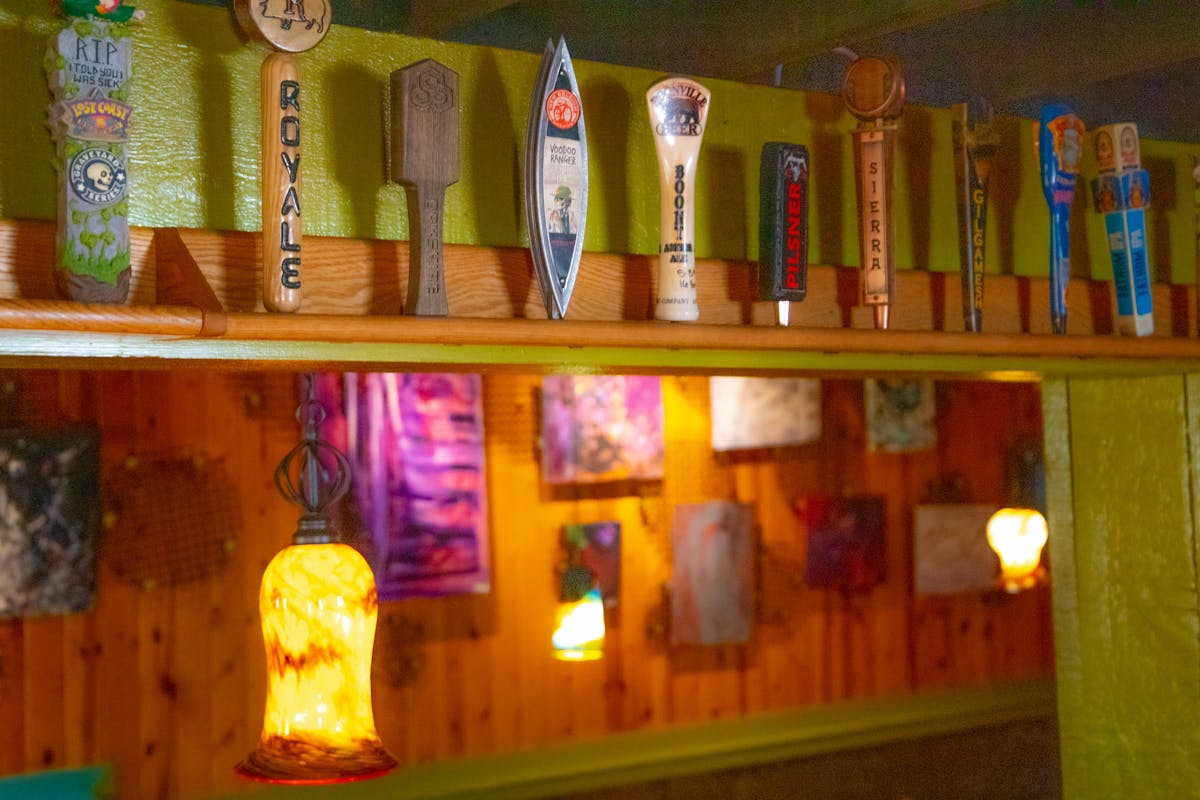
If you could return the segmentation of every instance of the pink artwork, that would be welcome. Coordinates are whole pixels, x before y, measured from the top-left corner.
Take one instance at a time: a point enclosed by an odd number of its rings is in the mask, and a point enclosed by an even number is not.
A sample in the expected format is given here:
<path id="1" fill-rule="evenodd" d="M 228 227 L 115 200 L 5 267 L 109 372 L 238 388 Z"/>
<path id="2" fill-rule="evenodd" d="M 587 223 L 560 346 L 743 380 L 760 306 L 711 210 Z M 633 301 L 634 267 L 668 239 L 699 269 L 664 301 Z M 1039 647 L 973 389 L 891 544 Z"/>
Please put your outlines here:
<path id="1" fill-rule="evenodd" d="M 754 604 L 754 522 L 752 506 L 721 501 L 676 506 L 672 529 L 673 571 L 671 583 L 671 643 L 708 645 L 749 642 Z"/>
<path id="2" fill-rule="evenodd" d="M 660 378 L 644 376 L 547 376 L 542 383 L 543 426 L 542 471 L 544 481 L 551 484 L 585 483 L 633 479 L 661 479 L 663 472 L 663 410 Z"/>
<path id="3" fill-rule="evenodd" d="M 350 373 L 318 375 L 318 396 L 328 412 L 321 436 L 344 451 L 351 462 L 353 475 L 349 507 L 343 517 L 344 527 L 359 527 L 363 534 L 356 543 L 374 569 L 380 600 L 488 592 L 490 576 L 488 552 L 485 464 L 480 376 L 460 374 L 410 374 Z"/>

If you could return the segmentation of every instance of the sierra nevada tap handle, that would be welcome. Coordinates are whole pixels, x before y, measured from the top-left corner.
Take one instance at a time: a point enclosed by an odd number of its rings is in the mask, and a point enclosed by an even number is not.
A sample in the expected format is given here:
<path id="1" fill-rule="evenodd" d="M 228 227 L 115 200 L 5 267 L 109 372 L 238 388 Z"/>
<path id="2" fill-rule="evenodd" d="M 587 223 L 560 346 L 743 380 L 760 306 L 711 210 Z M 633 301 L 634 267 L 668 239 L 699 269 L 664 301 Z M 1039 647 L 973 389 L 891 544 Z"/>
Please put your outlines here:
<path id="1" fill-rule="evenodd" d="M 892 232 L 892 166 L 896 121 L 904 106 L 906 94 L 905 83 L 898 61 L 891 58 L 863 57 L 848 66 L 843 85 L 843 96 L 848 109 L 862 122 L 853 133 L 857 151 L 858 191 L 862 264 L 863 303 L 873 307 L 876 328 L 885 329 L 889 324 L 889 312 L 894 293 L 894 246 Z"/>

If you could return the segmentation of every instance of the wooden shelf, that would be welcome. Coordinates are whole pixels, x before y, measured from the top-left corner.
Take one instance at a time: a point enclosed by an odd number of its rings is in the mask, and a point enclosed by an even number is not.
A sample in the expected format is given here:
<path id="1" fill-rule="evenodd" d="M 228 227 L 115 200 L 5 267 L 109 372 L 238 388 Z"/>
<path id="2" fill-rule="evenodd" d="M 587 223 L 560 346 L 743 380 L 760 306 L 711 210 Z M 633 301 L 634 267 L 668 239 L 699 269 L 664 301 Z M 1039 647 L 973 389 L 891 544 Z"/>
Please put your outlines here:
<path id="1" fill-rule="evenodd" d="M 920 374 L 1033 380 L 1046 375 L 1122 375 L 1176 373 L 1200 368 L 1200 342 L 1192 336 L 1195 299 L 1192 287 L 1155 286 L 1157 336 L 1137 339 L 1114 335 L 1110 289 L 1106 283 L 1075 280 L 1070 287 L 1071 332 L 1065 336 L 1049 335 L 1046 280 L 988 275 L 986 324 L 995 333 L 962 333 L 957 275 L 901 271 L 892 331 L 870 330 L 869 310 L 857 307 L 857 269 L 811 267 L 809 301 L 793 305 L 793 327 L 773 326 L 771 304 L 754 300 L 752 263 L 729 261 L 700 261 L 702 323 L 663 323 L 650 321 L 651 257 L 586 254 L 568 320 L 546 320 L 526 252 L 517 248 L 447 247 L 447 289 L 453 318 L 404 317 L 385 312 L 401 306 L 400 287 L 407 284 L 407 243 L 306 237 L 303 310 L 291 316 L 265 313 L 258 298 L 256 234 L 135 228 L 133 297 L 129 306 L 84 305 L 52 300 L 53 225 L 42 222 L 0 222 L 0 293 L 21 299 L 0 299 L 0 365 L 13 367 L 168 368 L 178 363 L 227 368 L 322 368 L 731 373 Z"/>

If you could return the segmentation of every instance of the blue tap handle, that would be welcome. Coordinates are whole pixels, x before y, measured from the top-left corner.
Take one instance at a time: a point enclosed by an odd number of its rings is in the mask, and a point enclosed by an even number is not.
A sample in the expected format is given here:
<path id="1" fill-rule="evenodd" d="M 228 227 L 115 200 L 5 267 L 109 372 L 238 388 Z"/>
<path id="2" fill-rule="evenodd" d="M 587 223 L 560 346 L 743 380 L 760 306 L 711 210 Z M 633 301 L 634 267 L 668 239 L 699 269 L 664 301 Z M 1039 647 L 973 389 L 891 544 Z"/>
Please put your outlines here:
<path id="1" fill-rule="evenodd" d="M 1051 216 L 1050 261 L 1050 310 L 1052 330 L 1057 334 L 1065 334 L 1067 317 L 1066 292 L 1069 277 L 1069 214 L 1077 180 L 1084 130 L 1083 124 L 1070 108 L 1062 104 L 1054 103 L 1042 107 L 1037 135 L 1038 156 L 1043 190 Z"/>
<path id="2" fill-rule="evenodd" d="M 1050 274 L 1050 310 L 1052 330 L 1055 334 L 1065 334 L 1067 321 L 1066 293 L 1070 272 L 1069 233 L 1069 205 L 1060 205 L 1051 207 Z"/>

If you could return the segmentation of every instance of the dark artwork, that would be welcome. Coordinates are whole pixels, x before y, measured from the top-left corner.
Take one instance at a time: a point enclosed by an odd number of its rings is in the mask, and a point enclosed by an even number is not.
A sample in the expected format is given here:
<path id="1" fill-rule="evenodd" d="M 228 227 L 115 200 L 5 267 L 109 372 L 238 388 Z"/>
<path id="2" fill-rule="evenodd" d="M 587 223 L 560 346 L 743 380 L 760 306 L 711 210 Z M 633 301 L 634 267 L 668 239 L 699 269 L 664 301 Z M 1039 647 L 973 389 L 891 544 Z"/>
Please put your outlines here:
<path id="1" fill-rule="evenodd" d="M 317 380 L 317 393 L 328 414 L 320 436 L 344 451 L 353 466 L 349 511 L 343 515 L 343 527 L 363 531 L 356 543 L 374 569 L 380 600 L 486 592 L 490 589 L 481 382 L 479 375 L 347 373 L 343 376 L 322 373 Z"/>
<path id="2" fill-rule="evenodd" d="M 884 538 L 886 522 L 886 504 L 883 496 L 838 497 L 809 496 L 802 503 L 799 513 L 807 528 L 807 582 L 814 587 L 827 588 L 868 589 L 884 579 L 886 562 Z"/>
<path id="3" fill-rule="evenodd" d="M 563 538 L 567 556 L 567 571 L 564 575 L 563 601 L 578 600 L 591 588 L 599 588 L 605 608 L 615 608 L 619 602 L 620 586 L 620 549 L 621 527 L 619 522 L 611 521 L 563 526 Z"/>
<path id="4" fill-rule="evenodd" d="M 98 517 L 99 441 L 94 431 L 76 431 L 56 433 L 0 432 L 0 617 L 74 613 L 88 609 L 94 598 L 94 547 Z"/>

